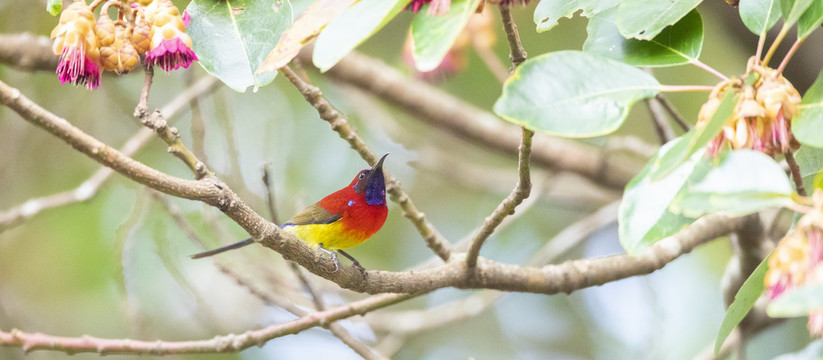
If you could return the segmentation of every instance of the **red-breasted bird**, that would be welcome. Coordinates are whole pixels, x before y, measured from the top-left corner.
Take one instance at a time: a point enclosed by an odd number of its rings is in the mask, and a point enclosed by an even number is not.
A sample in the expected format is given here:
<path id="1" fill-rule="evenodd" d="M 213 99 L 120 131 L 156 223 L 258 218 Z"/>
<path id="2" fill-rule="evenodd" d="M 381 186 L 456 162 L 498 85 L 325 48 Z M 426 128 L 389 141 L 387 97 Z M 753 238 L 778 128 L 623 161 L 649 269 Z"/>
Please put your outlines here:
<path id="1" fill-rule="evenodd" d="M 386 189 L 382 167 L 386 154 L 372 168 L 361 170 L 349 185 L 327 196 L 316 203 L 300 212 L 282 225 L 281 229 L 293 233 L 297 238 L 330 254 L 335 264 L 335 270 L 339 269 L 339 262 L 333 250 L 350 259 L 355 267 L 362 268 L 354 258 L 342 250 L 358 245 L 371 237 L 383 226 L 388 214 L 385 196 Z M 207 257 L 254 243 L 254 239 L 247 239 L 230 245 L 192 255 L 193 259 Z"/>

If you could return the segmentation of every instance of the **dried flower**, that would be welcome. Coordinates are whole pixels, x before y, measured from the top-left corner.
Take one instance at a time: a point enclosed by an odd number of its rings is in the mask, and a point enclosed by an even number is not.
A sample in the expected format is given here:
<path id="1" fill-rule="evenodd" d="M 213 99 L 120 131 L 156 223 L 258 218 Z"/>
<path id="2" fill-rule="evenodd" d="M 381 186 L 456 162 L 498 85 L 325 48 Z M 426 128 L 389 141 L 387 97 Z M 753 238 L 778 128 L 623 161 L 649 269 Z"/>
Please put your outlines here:
<path id="1" fill-rule="evenodd" d="M 772 156 L 785 153 L 791 148 L 800 147 L 791 134 L 790 122 L 799 112 L 798 106 L 801 99 L 799 94 L 783 76 L 776 76 L 776 71 L 761 65 L 752 59 L 746 75 L 755 74 L 756 80 L 751 84 L 745 84 L 743 80 L 733 79 L 720 83 L 711 93 L 707 102 L 701 107 L 697 125 L 702 126 L 708 122 L 714 114 L 721 100 L 727 91 L 734 91 L 737 102 L 733 114 L 726 122 L 721 133 L 707 146 L 708 153 L 715 157 L 727 142 L 734 149 L 753 149 Z"/>

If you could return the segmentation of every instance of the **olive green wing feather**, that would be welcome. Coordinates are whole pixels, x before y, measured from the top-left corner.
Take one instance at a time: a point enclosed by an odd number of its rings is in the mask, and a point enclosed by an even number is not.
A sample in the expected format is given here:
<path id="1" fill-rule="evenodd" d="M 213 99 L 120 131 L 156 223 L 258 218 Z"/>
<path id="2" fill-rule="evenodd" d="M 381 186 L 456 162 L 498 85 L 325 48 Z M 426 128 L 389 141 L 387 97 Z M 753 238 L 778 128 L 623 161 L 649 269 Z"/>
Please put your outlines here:
<path id="1" fill-rule="evenodd" d="M 297 214 L 285 223 L 283 226 L 294 225 L 328 224 L 335 222 L 341 219 L 343 215 L 337 214 L 333 214 L 318 204 L 314 204 Z"/>

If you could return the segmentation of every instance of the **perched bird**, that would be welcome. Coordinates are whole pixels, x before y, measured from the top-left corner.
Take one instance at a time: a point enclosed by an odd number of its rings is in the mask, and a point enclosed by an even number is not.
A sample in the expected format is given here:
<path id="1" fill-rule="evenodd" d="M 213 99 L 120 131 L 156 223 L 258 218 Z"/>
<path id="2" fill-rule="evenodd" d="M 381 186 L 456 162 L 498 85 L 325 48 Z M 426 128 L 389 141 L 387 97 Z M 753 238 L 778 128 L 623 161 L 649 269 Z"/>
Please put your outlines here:
<path id="1" fill-rule="evenodd" d="M 335 272 L 340 266 L 334 250 L 352 261 L 355 267 L 362 269 L 358 261 L 342 250 L 358 245 L 373 236 L 383 225 L 387 217 L 387 208 L 385 196 L 386 189 L 382 167 L 386 154 L 372 168 L 361 170 L 349 185 L 327 196 L 316 203 L 300 212 L 282 225 L 281 229 L 293 233 L 297 238 L 330 254 L 335 264 Z M 255 242 L 251 238 L 230 245 L 192 255 L 191 258 L 196 259 L 210 256 L 251 244 Z"/>

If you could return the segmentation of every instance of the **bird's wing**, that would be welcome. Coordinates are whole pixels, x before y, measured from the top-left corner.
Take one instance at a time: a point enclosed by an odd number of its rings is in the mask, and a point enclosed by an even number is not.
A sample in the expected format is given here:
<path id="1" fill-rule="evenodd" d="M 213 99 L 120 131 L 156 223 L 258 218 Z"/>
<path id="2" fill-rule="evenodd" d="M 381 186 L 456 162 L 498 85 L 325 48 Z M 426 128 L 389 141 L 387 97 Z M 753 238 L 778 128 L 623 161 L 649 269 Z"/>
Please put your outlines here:
<path id="1" fill-rule="evenodd" d="M 341 219 L 343 215 L 337 214 L 333 214 L 318 204 L 314 204 L 297 214 L 284 224 L 284 226 L 291 225 L 329 224 L 335 222 Z"/>

